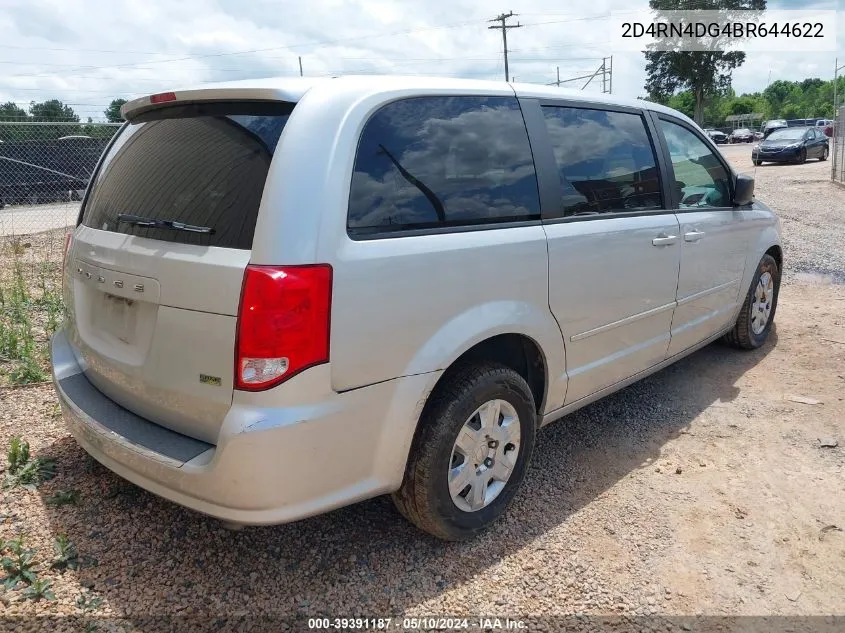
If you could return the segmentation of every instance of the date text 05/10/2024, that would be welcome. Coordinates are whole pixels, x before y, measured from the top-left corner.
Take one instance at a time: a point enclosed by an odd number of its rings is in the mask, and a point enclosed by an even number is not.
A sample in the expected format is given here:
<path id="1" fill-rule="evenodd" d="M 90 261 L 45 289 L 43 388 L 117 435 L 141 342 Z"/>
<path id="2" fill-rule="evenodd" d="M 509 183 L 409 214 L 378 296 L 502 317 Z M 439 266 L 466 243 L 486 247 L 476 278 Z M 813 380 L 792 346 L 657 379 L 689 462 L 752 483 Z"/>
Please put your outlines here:
<path id="1" fill-rule="evenodd" d="M 308 618 L 308 628 L 314 630 L 402 630 L 406 631 L 421 630 L 526 630 L 527 626 L 524 621 L 517 619 L 493 617 L 472 618 L 426 617 L 367 617 L 363 618 Z"/>

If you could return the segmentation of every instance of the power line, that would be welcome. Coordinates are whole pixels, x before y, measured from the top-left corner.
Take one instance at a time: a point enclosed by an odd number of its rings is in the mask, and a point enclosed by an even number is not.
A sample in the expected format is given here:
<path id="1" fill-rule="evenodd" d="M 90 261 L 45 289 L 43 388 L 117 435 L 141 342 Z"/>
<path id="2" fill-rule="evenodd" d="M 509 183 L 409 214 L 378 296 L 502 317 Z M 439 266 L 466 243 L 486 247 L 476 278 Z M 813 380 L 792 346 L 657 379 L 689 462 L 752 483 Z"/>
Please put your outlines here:
<path id="1" fill-rule="evenodd" d="M 237 55 L 250 54 L 278 50 L 288 50 L 311 46 L 325 46 L 331 44 L 386 37 L 437 30 L 457 28 L 478 23 L 474 20 L 455 24 L 403 30 L 389 33 L 375 34 L 315 42 L 246 50 L 218 53 L 188 56 L 176 58 L 103 66 L 78 66 L 75 70 L 101 70 L 136 67 L 151 64 L 171 63 L 177 61 L 189 61 L 199 59 L 213 58 Z M 40 75 L 15 75 L 19 77 L 31 77 Z"/>
<path id="2" fill-rule="evenodd" d="M 489 21 L 494 22 L 501 21 L 500 25 L 489 26 L 488 29 L 502 30 L 503 44 L 504 64 L 505 78 L 506 82 L 509 81 L 508 52 L 507 43 L 507 33 L 508 29 L 519 28 L 523 25 L 520 24 L 512 25 L 505 24 L 507 20 L 516 15 L 511 11 L 507 14 L 503 13 Z"/>

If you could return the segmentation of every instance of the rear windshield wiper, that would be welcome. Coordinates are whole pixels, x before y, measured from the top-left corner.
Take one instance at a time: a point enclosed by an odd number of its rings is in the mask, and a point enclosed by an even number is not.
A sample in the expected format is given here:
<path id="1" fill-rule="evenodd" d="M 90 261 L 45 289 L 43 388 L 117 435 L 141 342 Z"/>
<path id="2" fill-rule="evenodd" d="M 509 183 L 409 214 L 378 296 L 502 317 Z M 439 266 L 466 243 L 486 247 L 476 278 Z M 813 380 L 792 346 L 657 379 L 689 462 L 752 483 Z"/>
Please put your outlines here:
<path id="1" fill-rule="evenodd" d="M 118 214 L 117 221 L 143 227 L 158 228 L 206 234 L 214 234 L 214 229 L 210 227 L 191 225 L 176 221 L 149 218 L 128 214 Z"/>

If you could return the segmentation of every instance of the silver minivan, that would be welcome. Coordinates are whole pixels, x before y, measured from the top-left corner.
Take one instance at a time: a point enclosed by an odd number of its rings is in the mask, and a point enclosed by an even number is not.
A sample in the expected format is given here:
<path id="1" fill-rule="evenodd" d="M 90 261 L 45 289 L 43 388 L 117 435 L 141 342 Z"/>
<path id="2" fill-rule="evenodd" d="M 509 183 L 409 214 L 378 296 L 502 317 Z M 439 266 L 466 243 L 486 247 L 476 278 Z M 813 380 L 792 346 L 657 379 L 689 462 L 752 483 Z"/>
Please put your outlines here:
<path id="1" fill-rule="evenodd" d="M 103 155 L 83 200 L 78 224 L 67 243 L 64 268 L 65 325 L 52 339 L 53 380 L 70 430 L 85 451 L 117 474 L 166 499 L 237 525 L 285 523 L 390 492 L 402 514 L 422 529 L 444 539 L 469 538 L 501 516 L 523 481 L 539 428 L 720 338 L 744 349 L 762 346 L 774 322 L 782 265 L 779 222 L 769 208 L 753 198 L 753 179 L 735 172 L 702 130 L 682 114 L 656 104 L 533 85 L 442 78 L 367 77 L 253 80 L 157 94 L 128 102 L 122 110 L 127 121 Z"/>

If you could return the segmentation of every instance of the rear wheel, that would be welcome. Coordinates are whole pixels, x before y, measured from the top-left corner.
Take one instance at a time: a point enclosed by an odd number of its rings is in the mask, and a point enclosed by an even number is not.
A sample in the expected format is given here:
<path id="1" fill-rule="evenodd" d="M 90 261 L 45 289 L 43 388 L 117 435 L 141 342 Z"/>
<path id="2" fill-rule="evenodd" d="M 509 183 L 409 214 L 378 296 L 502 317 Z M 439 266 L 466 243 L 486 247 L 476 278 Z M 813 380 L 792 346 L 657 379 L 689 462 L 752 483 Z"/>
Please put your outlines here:
<path id="1" fill-rule="evenodd" d="M 829 155 L 829 149 L 826 145 L 823 149 L 821 156 L 819 157 L 819 161 L 826 161 Z"/>
<path id="2" fill-rule="evenodd" d="M 756 271 L 735 325 L 733 329 L 724 337 L 729 344 L 742 349 L 756 349 L 764 344 L 768 336 L 774 321 L 778 298 L 781 274 L 776 261 L 767 253 L 761 260 Z"/>
<path id="3" fill-rule="evenodd" d="M 753 163 L 756 166 L 760 166 L 762 163 L 762 161 L 760 160 L 754 160 Z"/>
<path id="4" fill-rule="evenodd" d="M 522 482 L 534 445 L 536 429 L 536 412 L 531 390 L 523 378 L 512 369 L 498 364 L 465 365 L 434 392 L 421 417 L 419 430 L 413 444 L 402 486 L 392 497 L 400 512 L 420 529 L 445 540 L 463 540 L 471 537 L 489 526 L 503 514 Z"/>

